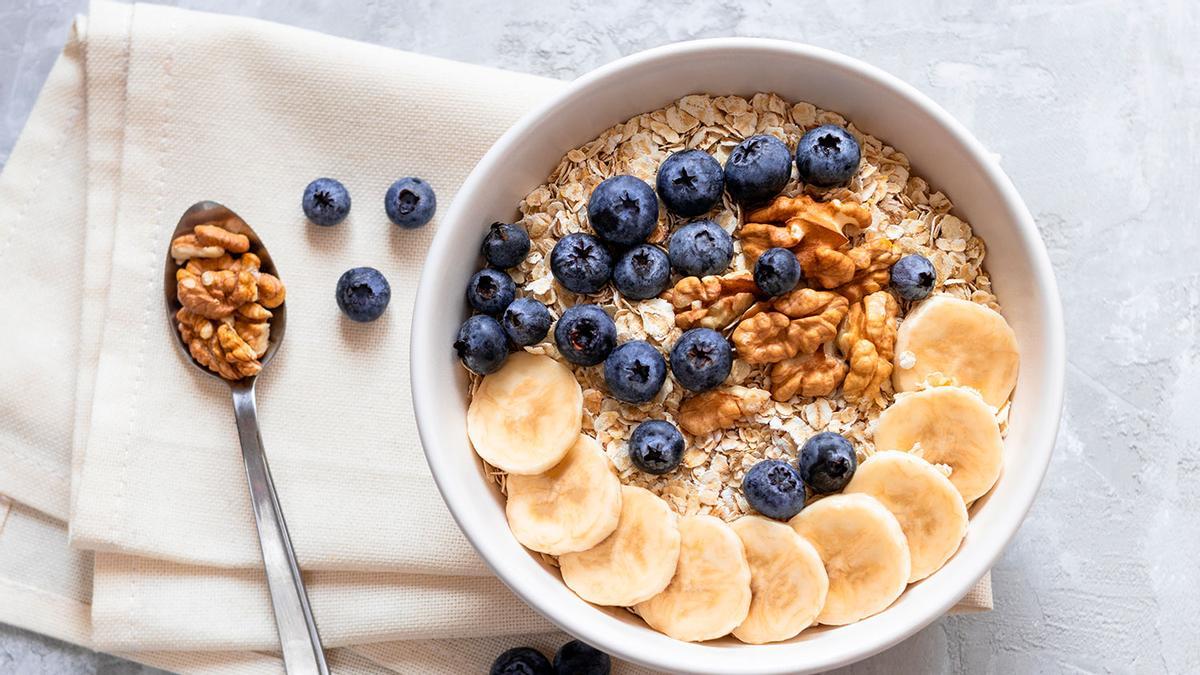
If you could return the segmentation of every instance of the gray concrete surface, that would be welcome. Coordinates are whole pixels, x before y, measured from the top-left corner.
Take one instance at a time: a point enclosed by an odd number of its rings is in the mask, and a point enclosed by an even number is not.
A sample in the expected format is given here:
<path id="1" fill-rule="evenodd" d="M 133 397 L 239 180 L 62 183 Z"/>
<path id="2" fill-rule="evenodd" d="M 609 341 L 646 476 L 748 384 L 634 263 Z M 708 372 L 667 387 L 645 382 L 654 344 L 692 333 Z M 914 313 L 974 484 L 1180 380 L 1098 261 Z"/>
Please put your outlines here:
<path id="1" fill-rule="evenodd" d="M 1200 23 L 1200 3 L 1189 0 L 1030 2 L 892 2 L 765 0 L 620 0 L 457 1 L 186 0 L 182 6 L 256 16 L 404 49 L 567 79 L 638 49 L 689 38 L 725 35 L 769 36 L 809 42 L 864 58 L 907 80 L 944 105 L 1000 156 L 1042 228 L 1063 292 L 1068 329 L 1068 394 L 1058 446 L 1041 494 L 1019 535 L 994 570 L 996 611 L 981 616 L 944 618 L 901 645 L 845 672 L 860 673 L 1200 672 L 1200 293 L 1200 158 L 1199 52 L 1193 42 Z M 0 5 L 0 163 L 8 154 L 81 0 L 3 0 Z M 132 666 L 14 629 L 0 626 L 0 673 L 139 672 Z"/>

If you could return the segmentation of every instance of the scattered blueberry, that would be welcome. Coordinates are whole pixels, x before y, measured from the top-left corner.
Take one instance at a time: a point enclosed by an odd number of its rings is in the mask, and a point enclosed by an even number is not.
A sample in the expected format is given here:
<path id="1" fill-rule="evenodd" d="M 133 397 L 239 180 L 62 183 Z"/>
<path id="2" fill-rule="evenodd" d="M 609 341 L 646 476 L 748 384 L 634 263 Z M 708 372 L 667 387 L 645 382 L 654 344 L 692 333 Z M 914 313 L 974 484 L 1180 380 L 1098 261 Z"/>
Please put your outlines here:
<path id="1" fill-rule="evenodd" d="M 540 302 L 532 298 L 517 298 L 504 311 L 502 318 L 502 324 L 506 333 L 514 344 L 521 347 L 539 343 L 545 338 L 549 330 L 552 320 L 549 310 Z"/>
<path id="2" fill-rule="evenodd" d="M 500 222 L 494 222 L 483 241 L 481 248 L 482 253 L 490 266 L 499 269 L 508 269 L 520 264 L 528 253 L 531 245 L 530 239 L 526 231 L 518 225 Z"/>
<path id="3" fill-rule="evenodd" d="M 670 356 L 670 365 L 677 381 L 684 387 L 692 391 L 704 391 L 720 385 L 730 374 L 732 363 L 732 350 L 727 340 L 716 331 L 708 328 L 693 328 L 683 333 L 673 346 Z"/>
<path id="4" fill-rule="evenodd" d="M 405 177 L 392 184 L 387 191 L 385 197 L 385 208 L 388 218 L 395 224 L 405 228 L 418 228 L 428 223 L 432 218 L 436 210 L 436 196 L 431 186 L 422 179 L 414 177 Z"/>
<path id="5" fill-rule="evenodd" d="M 607 283 L 612 273 L 613 266 L 612 257 L 604 245 L 597 237 L 584 233 L 572 233 L 561 238 L 555 245 L 550 256 L 551 270 L 556 280 L 567 289 L 577 293 L 588 294 L 597 292 Z"/>
<path id="6" fill-rule="evenodd" d="M 611 660 L 608 655 L 578 640 L 573 640 L 561 646 L 555 655 L 553 664 L 555 675 L 609 675 L 611 671 Z"/>
<path id="7" fill-rule="evenodd" d="M 891 269 L 891 285 L 900 297 L 906 300 L 914 301 L 923 299 L 928 296 L 933 289 L 937 279 L 936 271 L 930 261 L 921 255 L 912 254 L 903 257 L 895 263 Z"/>
<path id="8" fill-rule="evenodd" d="M 759 289 L 764 293 L 770 296 L 778 296 L 793 290 L 799 282 L 802 272 L 799 262 L 795 254 L 786 248 L 775 247 L 767 250 L 759 258 L 754 267 L 754 279 Z"/>
<path id="9" fill-rule="evenodd" d="M 489 675 L 555 675 L 549 660 L 535 649 L 528 647 L 519 647 L 505 651 L 495 660 L 490 669 Z"/>
<path id="10" fill-rule="evenodd" d="M 554 333 L 555 342 L 559 350 L 565 358 L 575 364 L 589 366 L 597 364 L 605 360 L 615 347 L 617 338 L 615 323 L 599 306 L 590 304 L 572 306 L 565 310 L 555 326 Z"/>
<path id="11" fill-rule="evenodd" d="M 677 468 L 681 461 L 685 448 L 685 442 L 682 433 L 671 423 L 661 420 L 647 420 L 640 423 L 631 434 L 629 441 L 629 453 L 632 463 L 641 471 L 657 475 L 665 474 Z"/>
<path id="12" fill-rule="evenodd" d="M 369 267 L 356 267 L 348 270 L 341 275 L 336 285 L 336 300 L 339 308 L 351 319 L 358 322 L 369 322 L 378 318 L 385 310 L 389 302 L 391 293 L 389 284 L 383 274 L 376 269 Z"/>
<path id="13" fill-rule="evenodd" d="M 674 153 L 663 162 L 658 171 L 656 181 L 657 193 L 669 210 L 678 215 L 686 217 L 698 216 L 710 210 L 720 201 L 724 187 L 724 176 L 720 163 L 705 151 L 692 149 Z"/>
<path id="14" fill-rule="evenodd" d="M 615 287 L 626 299 L 640 300 L 655 297 L 662 293 L 669 285 L 671 268 L 668 256 L 662 249 L 650 244 L 641 244 L 627 251 L 618 258 L 614 267 L 612 276 Z"/>
<path id="15" fill-rule="evenodd" d="M 666 363 L 661 354 L 645 340 L 637 340 L 624 343 L 613 350 L 604 363 L 605 380 L 610 393 L 619 400 L 630 403 L 644 403 L 654 398 L 661 388 L 666 377 Z"/>
<path id="16" fill-rule="evenodd" d="M 653 231 L 658 221 L 658 200 L 652 188 L 645 182 L 631 175 L 618 175 L 607 179 L 597 185 L 590 196 L 587 208 L 589 220 L 593 229 L 599 237 L 607 242 L 620 246 L 631 246 L 645 241 Z"/>
<path id="17" fill-rule="evenodd" d="M 808 439 L 802 446 L 798 462 L 800 476 L 805 484 L 816 493 L 830 493 L 842 490 L 854 475 L 857 465 L 856 453 L 850 441 L 842 435 L 832 432 L 821 432 Z"/>
<path id="18" fill-rule="evenodd" d="M 468 369 L 481 375 L 485 375 L 496 371 L 502 366 L 508 354 L 508 342 L 503 327 L 495 318 L 485 315 L 474 315 L 466 320 L 460 327 L 453 346 L 459 358 Z"/>
<path id="19" fill-rule="evenodd" d="M 345 186 L 340 182 L 332 178 L 322 177 L 314 180 L 308 184 L 304 191 L 302 201 L 302 209 L 308 219 L 315 224 L 323 226 L 330 226 L 335 225 L 343 220 L 349 212 L 351 207 L 351 198 Z"/>
<path id="20" fill-rule="evenodd" d="M 747 204 L 765 201 L 775 196 L 786 186 L 791 174 L 791 154 L 784 142 L 772 136 L 758 135 L 746 139 L 734 148 L 725 164 L 724 171 L 726 189 L 734 200 Z"/>
<path id="21" fill-rule="evenodd" d="M 470 305 L 477 311 L 494 316 L 499 317 L 514 299 L 516 292 L 515 284 L 506 272 L 486 268 L 473 275 L 468 284 L 466 292 L 466 297 Z"/>
<path id="22" fill-rule="evenodd" d="M 846 186 L 857 171 L 861 157 L 860 145 L 848 131 L 838 125 L 822 125 L 805 133 L 799 141 L 796 152 L 796 162 L 800 179 L 804 182 L 820 187 Z"/>
<path id="23" fill-rule="evenodd" d="M 764 516 L 780 520 L 788 520 L 804 508 L 806 495 L 804 485 L 797 470 L 785 461 L 774 459 L 759 461 L 745 474 L 742 485 L 743 493 L 749 505 Z"/>
<path id="24" fill-rule="evenodd" d="M 700 220 L 683 226 L 672 233 L 668 241 L 669 258 L 672 267 L 681 274 L 689 276 L 701 276 L 717 274 L 725 270 L 731 262 L 733 254 L 733 238 L 712 220 Z"/>

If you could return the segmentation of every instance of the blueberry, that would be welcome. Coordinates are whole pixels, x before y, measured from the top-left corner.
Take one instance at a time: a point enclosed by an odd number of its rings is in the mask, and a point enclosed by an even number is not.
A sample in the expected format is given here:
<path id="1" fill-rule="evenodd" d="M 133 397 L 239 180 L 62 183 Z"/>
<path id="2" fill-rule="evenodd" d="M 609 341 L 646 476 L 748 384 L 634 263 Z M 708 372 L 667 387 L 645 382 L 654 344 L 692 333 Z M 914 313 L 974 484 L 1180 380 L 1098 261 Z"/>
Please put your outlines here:
<path id="1" fill-rule="evenodd" d="M 436 196 L 431 186 L 422 179 L 414 177 L 405 177 L 392 184 L 387 191 L 385 197 L 385 208 L 388 218 L 394 223 L 404 228 L 418 228 L 428 223 L 432 218 L 436 210 Z"/>
<path id="2" fill-rule="evenodd" d="M 857 465 L 856 453 L 850 441 L 842 435 L 832 432 L 821 432 L 808 439 L 802 446 L 798 462 L 800 476 L 806 485 L 816 493 L 828 493 L 841 491 L 854 475 Z"/>
<path id="3" fill-rule="evenodd" d="M 891 286 L 901 298 L 912 301 L 921 300 L 928 296 L 935 286 L 937 278 L 936 271 L 930 261 L 921 255 L 912 254 L 903 257 L 894 264 L 891 269 Z"/>
<path id="4" fill-rule="evenodd" d="M 565 310 L 555 326 L 554 333 L 555 342 L 559 350 L 566 359 L 578 365 L 591 366 L 604 361 L 613 350 L 616 344 L 617 335 L 615 323 L 598 305 L 585 304 L 572 307 Z"/>
<path id="5" fill-rule="evenodd" d="M 640 300 L 656 297 L 669 286 L 671 269 L 668 255 L 658 247 L 648 244 L 641 244 L 627 251 L 617 259 L 612 276 L 615 287 L 627 299 Z"/>
<path id="6" fill-rule="evenodd" d="M 668 473 L 679 466 L 685 449 L 685 442 L 682 433 L 672 424 L 662 420 L 648 420 L 640 423 L 634 430 L 629 439 L 629 453 L 632 463 L 641 471 L 657 475 Z"/>
<path id="7" fill-rule="evenodd" d="M 342 183 L 332 178 L 322 177 L 314 180 L 308 184 L 304 191 L 302 201 L 302 209 L 308 219 L 315 224 L 323 226 L 332 226 L 342 221 L 350 211 L 351 205 L 350 195 Z"/>
<path id="8" fill-rule="evenodd" d="M 342 274 L 337 283 L 335 296 L 339 308 L 351 319 L 358 322 L 369 322 L 378 318 L 385 310 L 389 302 L 391 293 L 389 284 L 381 272 L 371 267 L 356 267 L 348 270 Z"/>
<path id="9" fill-rule="evenodd" d="M 769 459 L 758 462 L 745 474 L 742 485 L 743 493 L 749 505 L 764 516 L 780 520 L 788 520 L 804 508 L 806 495 L 804 486 L 799 473 L 794 467 L 782 460 Z"/>
<path id="10" fill-rule="evenodd" d="M 506 272 L 486 268 L 473 275 L 468 284 L 466 292 L 466 297 L 471 307 L 480 312 L 494 316 L 499 317 L 514 299 L 516 291 L 515 284 Z"/>
<path id="11" fill-rule="evenodd" d="M 657 173 L 656 184 L 658 195 L 669 210 L 678 215 L 686 217 L 698 216 L 710 210 L 720 201 L 724 187 L 724 178 L 721 166 L 717 160 L 703 150 L 685 150 L 671 155 L 661 165 Z"/>
<path id="12" fill-rule="evenodd" d="M 784 142 L 772 136 L 758 135 L 746 139 L 733 149 L 724 167 L 725 186 L 731 197 L 740 203 L 749 204 L 765 201 L 777 195 L 786 185 L 791 175 L 791 154 Z"/>
<path id="13" fill-rule="evenodd" d="M 605 380 L 610 393 L 619 400 L 631 403 L 644 403 L 653 399 L 661 388 L 666 376 L 666 364 L 661 354 L 645 340 L 638 340 L 624 343 L 611 352 L 604 363 Z"/>
<path id="14" fill-rule="evenodd" d="M 594 293 L 604 287 L 612 273 L 613 264 L 611 255 L 603 242 L 589 234 L 575 232 L 558 240 L 550 254 L 550 271 L 554 273 L 554 278 L 568 290 L 578 293 Z"/>
<path id="15" fill-rule="evenodd" d="M 502 325 L 512 343 L 521 347 L 539 343 L 545 338 L 549 330 L 552 320 L 549 310 L 540 302 L 531 298 L 517 298 L 504 311 L 502 318 Z"/>
<path id="16" fill-rule="evenodd" d="M 531 245 L 530 239 L 526 231 L 518 225 L 500 222 L 494 222 L 482 243 L 481 251 L 489 265 L 498 269 L 508 269 L 520 264 L 528 253 Z"/>
<path id="17" fill-rule="evenodd" d="M 683 333 L 673 346 L 670 356 L 670 365 L 676 379 L 682 386 L 692 391 L 704 391 L 720 385 L 730 374 L 732 363 L 732 350 L 727 340 L 716 331 L 708 328 L 693 328 Z"/>
<path id="18" fill-rule="evenodd" d="M 555 655 L 553 664 L 555 675 L 609 675 L 611 671 L 611 660 L 608 655 L 578 640 L 573 640 L 561 646 Z"/>
<path id="19" fill-rule="evenodd" d="M 496 371 L 502 366 L 508 354 L 508 342 L 504 329 L 495 318 L 485 315 L 474 315 L 466 320 L 460 327 L 452 346 L 465 367 L 481 375 L 485 375 Z"/>
<path id="20" fill-rule="evenodd" d="M 490 669 L 489 675 L 555 675 L 549 660 L 538 651 L 530 647 L 517 647 L 504 652 L 495 660 Z"/>
<path id="21" fill-rule="evenodd" d="M 767 250 L 759 258 L 754 267 L 754 280 L 759 289 L 764 293 L 770 296 L 778 296 L 793 290 L 799 282 L 802 273 L 800 265 L 796 255 L 786 248 L 775 247 Z"/>
<path id="22" fill-rule="evenodd" d="M 592 192 L 587 207 L 588 217 L 592 227 L 599 237 L 607 242 L 620 246 L 631 246 L 645 241 L 653 231 L 658 221 L 658 200 L 652 188 L 645 182 L 631 175 L 618 175 L 602 181 Z"/>
<path id="23" fill-rule="evenodd" d="M 842 186 L 848 184 L 858 169 L 861 157 L 860 146 L 853 136 L 840 126 L 834 125 L 822 125 L 804 134 L 798 144 L 796 152 L 796 163 L 800 179 L 804 182 L 820 187 Z"/>
<path id="24" fill-rule="evenodd" d="M 683 226 L 671 234 L 668 243 L 669 259 L 673 268 L 681 274 L 689 276 L 701 276 L 717 274 L 725 270 L 731 262 L 733 254 L 733 238 L 712 220 L 700 220 Z"/>

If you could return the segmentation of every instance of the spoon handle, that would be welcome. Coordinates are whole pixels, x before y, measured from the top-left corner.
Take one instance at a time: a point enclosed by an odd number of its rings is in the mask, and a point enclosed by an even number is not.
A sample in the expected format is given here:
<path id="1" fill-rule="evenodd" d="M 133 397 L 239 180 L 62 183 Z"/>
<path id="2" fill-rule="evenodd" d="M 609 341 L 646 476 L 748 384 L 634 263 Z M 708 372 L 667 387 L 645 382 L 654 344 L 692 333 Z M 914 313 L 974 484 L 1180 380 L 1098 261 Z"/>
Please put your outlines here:
<path id="1" fill-rule="evenodd" d="M 328 675 L 328 669 L 316 626 L 265 455 L 258 425 L 253 384 L 233 387 L 234 410 L 259 538 L 263 561 L 286 670 L 289 675 L 309 674 Z"/>

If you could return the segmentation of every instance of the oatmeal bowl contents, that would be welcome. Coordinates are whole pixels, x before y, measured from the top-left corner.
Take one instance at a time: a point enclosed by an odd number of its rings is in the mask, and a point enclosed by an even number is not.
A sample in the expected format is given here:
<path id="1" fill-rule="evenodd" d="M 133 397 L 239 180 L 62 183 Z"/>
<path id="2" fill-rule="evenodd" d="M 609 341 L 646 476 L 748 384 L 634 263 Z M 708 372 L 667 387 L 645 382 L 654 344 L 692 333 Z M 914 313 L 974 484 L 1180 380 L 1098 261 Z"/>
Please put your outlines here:
<path id="1" fill-rule="evenodd" d="M 1045 469 L 1061 396 L 1061 329 L 1056 294 L 1036 232 L 1008 182 L 943 112 L 879 72 L 828 52 L 772 41 L 718 40 L 676 46 L 629 58 L 590 76 L 505 136 L 468 181 L 434 244 L 418 295 L 413 334 L 413 382 L 418 424 L 435 479 L 454 516 L 483 557 L 524 600 L 575 634 L 616 654 L 654 667 L 691 672 L 790 672 L 834 668 L 894 644 L 948 610 L 989 567 L 1018 526 Z M 463 291 L 475 316 L 433 316 Z M 484 273 L 461 252 L 482 243 Z M 674 75 L 690 87 L 666 99 Z"/>

